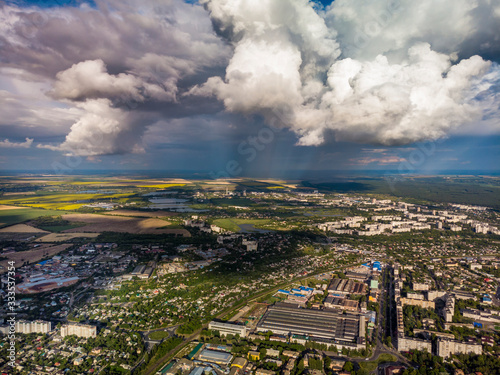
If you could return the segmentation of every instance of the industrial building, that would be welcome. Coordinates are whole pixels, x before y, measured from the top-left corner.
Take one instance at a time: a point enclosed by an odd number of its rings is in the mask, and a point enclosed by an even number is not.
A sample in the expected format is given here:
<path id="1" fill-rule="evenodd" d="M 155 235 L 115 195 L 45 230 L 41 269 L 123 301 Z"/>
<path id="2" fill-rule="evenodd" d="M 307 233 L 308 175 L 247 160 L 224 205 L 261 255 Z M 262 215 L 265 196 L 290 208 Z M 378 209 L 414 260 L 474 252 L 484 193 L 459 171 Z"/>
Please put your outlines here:
<path id="1" fill-rule="evenodd" d="M 364 281 L 367 279 L 368 275 L 368 273 L 359 272 L 351 271 L 347 271 L 346 274 L 347 279 L 360 281 Z"/>
<path id="2" fill-rule="evenodd" d="M 341 294 L 366 294 L 367 286 L 366 284 L 362 283 L 355 282 L 351 280 L 347 279 L 343 279 L 335 278 L 330 283 L 328 287 L 328 292 L 334 294 L 332 293 Z"/>
<path id="3" fill-rule="evenodd" d="M 233 357 L 233 355 L 229 353 L 220 351 L 217 351 L 209 349 L 204 349 L 200 354 L 198 357 L 198 360 L 212 363 L 216 363 L 216 364 L 228 366 L 231 361 Z"/>
<path id="4" fill-rule="evenodd" d="M 193 360 L 193 359 L 198 352 L 203 346 L 203 343 L 198 343 L 193 349 L 187 356 L 187 357 L 189 360 Z"/>
<path id="5" fill-rule="evenodd" d="M 348 300 L 344 298 L 336 297 L 332 296 L 328 296 L 324 301 L 324 305 L 326 308 L 330 308 L 334 309 L 335 308 L 344 310 L 357 311 L 358 309 L 358 301 Z"/>
<path id="6" fill-rule="evenodd" d="M 270 331 L 278 335 L 297 337 L 307 340 L 325 343 L 329 345 L 334 345 L 340 348 L 344 347 L 353 348 L 364 348 L 365 324 L 364 317 L 357 314 L 343 314 L 338 311 L 315 310 L 299 308 L 290 304 L 279 304 L 269 307 L 257 326 L 257 331 L 265 332 Z"/>
<path id="7" fill-rule="evenodd" d="M 233 323 L 211 321 L 208 326 L 208 329 L 213 330 L 219 332 L 221 336 L 225 336 L 229 334 L 235 335 L 239 335 L 241 337 L 247 337 L 247 331 L 246 326 Z"/>

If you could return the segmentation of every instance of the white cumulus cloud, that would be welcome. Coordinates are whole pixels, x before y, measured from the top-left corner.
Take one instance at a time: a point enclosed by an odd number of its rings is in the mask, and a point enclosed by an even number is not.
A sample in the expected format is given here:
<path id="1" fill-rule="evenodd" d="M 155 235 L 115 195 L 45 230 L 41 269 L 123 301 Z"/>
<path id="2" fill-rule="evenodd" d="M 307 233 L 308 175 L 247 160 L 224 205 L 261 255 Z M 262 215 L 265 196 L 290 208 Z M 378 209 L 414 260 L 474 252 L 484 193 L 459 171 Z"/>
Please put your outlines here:
<path id="1" fill-rule="evenodd" d="M 57 74 L 55 82 L 50 94 L 58 99 L 82 100 L 98 98 L 117 98 L 124 101 L 143 101 L 148 97 L 167 101 L 171 100 L 175 100 L 175 94 L 177 89 L 175 85 L 159 87 L 158 85 L 150 84 L 131 74 L 121 73 L 117 75 L 112 75 L 108 73 L 105 63 L 99 59 L 97 60 L 89 60 L 75 64 L 70 68 Z"/>
<path id="2" fill-rule="evenodd" d="M 38 147 L 52 150 L 61 151 L 69 155 L 88 156 L 115 154 L 139 153 L 144 151 L 141 144 L 141 139 L 145 129 L 142 123 L 145 119 L 138 115 L 123 110 L 119 108 L 114 108 L 108 99 L 93 99 L 76 105 L 84 111 L 84 115 L 76 122 L 71 127 L 70 131 L 65 140 L 62 144 L 55 146 L 53 145 L 39 144 Z"/>
<path id="3" fill-rule="evenodd" d="M 32 138 L 26 138 L 25 142 L 12 142 L 7 139 L 0 141 L 0 148 L 30 148 L 33 143 L 34 139 Z"/>
<path id="4" fill-rule="evenodd" d="M 226 69 L 225 77 L 212 77 L 189 92 L 195 95 L 214 95 L 223 102 L 228 111 L 249 114 L 262 114 L 269 120 L 288 127 L 298 134 L 298 145 L 318 145 L 332 139 L 388 145 L 403 144 L 443 137 L 461 126 L 482 120 L 486 110 L 472 94 L 485 85 L 484 81 L 491 73 L 491 62 L 466 48 L 460 49 L 471 40 L 484 38 L 478 18 L 487 18 L 486 11 L 494 5 L 488 0 L 467 1 L 459 0 L 419 1 L 337 0 L 323 13 L 316 12 L 312 3 L 305 0 L 280 0 L 259 2 L 259 7 L 253 0 L 203 0 L 218 30 L 233 46 L 234 53 Z M 498 22 L 494 18 L 488 24 Z"/>

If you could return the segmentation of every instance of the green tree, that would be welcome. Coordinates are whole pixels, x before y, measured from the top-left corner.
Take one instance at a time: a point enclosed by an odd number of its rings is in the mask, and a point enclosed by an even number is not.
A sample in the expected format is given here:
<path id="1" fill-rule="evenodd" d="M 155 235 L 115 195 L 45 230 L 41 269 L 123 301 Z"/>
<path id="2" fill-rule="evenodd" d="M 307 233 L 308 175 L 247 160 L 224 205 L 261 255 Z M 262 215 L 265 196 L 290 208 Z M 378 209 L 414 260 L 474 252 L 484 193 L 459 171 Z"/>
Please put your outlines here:
<path id="1" fill-rule="evenodd" d="M 330 368 L 332 361 L 330 357 L 326 356 L 324 360 L 324 366 L 325 370 Z"/>
<path id="2" fill-rule="evenodd" d="M 260 351 L 260 358 L 263 359 L 265 358 L 267 354 L 267 350 L 264 348 L 260 348 L 259 353 Z"/>
<path id="3" fill-rule="evenodd" d="M 344 364 L 343 369 L 344 371 L 348 372 L 352 372 L 354 370 L 354 366 L 352 362 L 348 361 Z"/>
<path id="4" fill-rule="evenodd" d="M 301 359 L 298 364 L 297 367 L 300 372 L 302 372 L 303 371 L 305 366 L 304 365 L 304 361 L 305 360 Z"/>

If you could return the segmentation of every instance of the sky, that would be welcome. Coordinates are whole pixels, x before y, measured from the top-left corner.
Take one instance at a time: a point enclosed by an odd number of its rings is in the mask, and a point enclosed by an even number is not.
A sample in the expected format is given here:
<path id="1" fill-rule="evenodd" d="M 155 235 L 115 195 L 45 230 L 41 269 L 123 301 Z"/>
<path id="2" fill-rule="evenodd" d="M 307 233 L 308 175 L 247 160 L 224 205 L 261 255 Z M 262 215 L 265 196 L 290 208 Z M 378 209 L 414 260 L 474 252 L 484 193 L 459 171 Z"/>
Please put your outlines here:
<path id="1" fill-rule="evenodd" d="M 500 172 L 500 3 L 496 0 L 342 0 L 313 2 L 306 0 L 83 0 L 0 1 L 0 169 L 4 171 L 25 170 L 59 173 L 76 173 L 87 170 L 203 171 L 214 178 L 245 176 L 274 177 L 299 176 L 292 171 L 398 171 L 402 173 L 440 173 L 452 171 Z"/>

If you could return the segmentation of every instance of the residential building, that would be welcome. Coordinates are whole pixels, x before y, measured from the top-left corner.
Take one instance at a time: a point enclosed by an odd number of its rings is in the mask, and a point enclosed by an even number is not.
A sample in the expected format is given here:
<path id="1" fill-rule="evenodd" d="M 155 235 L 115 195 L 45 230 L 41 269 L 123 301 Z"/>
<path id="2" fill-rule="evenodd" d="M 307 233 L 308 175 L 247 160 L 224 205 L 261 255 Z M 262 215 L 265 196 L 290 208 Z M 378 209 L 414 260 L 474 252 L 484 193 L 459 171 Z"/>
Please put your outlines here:
<path id="1" fill-rule="evenodd" d="M 48 333 L 52 330 L 52 326 L 51 322 L 39 320 L 33 321 L 28 321 L 20 320 L 16 322 L 16 332 L 19 333 L 29 334 L 30 333 Z"/>
<path id="2" fill-rule="evenodd" d="M 71 335 L 75 335 L 79 337 L 83 337 L 87 338 L 92 337 L 97 337 L 97 327 L 95 326 L 83 324 L 73 323 L 69 323 L 61 327 L 61 336 L 64 337 Z"/>
<path id="3" fill-rule="evenodd" d="M 479 355 L 483 354 L 482 353 L 482 347 L 480 344 L 472 343 L 461 342 L 453 340 L 438 339 L 437 346 L 437 355 L 441 357 L 446 358 L 453 354 L 466 354 L 471 353 Z"/>

